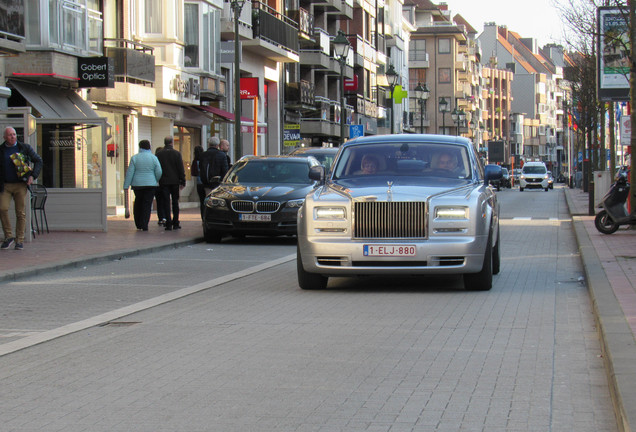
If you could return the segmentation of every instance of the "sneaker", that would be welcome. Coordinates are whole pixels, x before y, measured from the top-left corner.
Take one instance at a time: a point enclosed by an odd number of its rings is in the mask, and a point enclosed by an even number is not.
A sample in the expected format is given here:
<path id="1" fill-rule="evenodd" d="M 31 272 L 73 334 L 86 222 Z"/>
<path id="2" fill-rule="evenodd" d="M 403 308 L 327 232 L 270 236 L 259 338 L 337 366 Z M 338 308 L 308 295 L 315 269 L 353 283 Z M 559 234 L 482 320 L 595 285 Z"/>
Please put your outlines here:
<path id="1" fill-rule="evenodd" d="M 23 250 L 24 248 L 24 247 L 23 243 L 17 242 L 15 244 L 15 250 Z"/>
<path id="2" fill-rule="evenodd" d="M 163 226 L 165 226 L 166 222 L 166 219 L 161 219 L 158 221 L 158 225 Z"/>
<path id="3" fill-rule="evenodd" d="M 7 238 L 2 244 L 0 247 L 0 249 L 4 249 L 3 250 L 7 249 L 13 244 L 15 239 L 13 238 Z"/>

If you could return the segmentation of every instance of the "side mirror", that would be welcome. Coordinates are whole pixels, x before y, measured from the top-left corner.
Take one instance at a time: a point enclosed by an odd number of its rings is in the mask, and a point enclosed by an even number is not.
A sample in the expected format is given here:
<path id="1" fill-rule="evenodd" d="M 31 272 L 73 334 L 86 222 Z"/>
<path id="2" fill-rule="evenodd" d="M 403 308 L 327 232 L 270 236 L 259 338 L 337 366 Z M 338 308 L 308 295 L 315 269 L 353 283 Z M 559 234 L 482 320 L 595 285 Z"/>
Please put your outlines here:
<path id="1" fill-rule="evenodd" d="M 314 166 L 310 167 L 309 173 L 308 175 L 311 180 L 318 181 L 322 185 L 325 181 L 325 170 L 324 166 L 320 165 L 316 165 L 318 166 Z"/>
<path id="2" fill-rule="evenodd" d="M 485 166 L 485 174 L 484 178 L 485 182 L 488 182 L 493 180 L 497 180 L 501 179 L 503 175 L 501 166 L 492 164 L 490 164 Z"/>

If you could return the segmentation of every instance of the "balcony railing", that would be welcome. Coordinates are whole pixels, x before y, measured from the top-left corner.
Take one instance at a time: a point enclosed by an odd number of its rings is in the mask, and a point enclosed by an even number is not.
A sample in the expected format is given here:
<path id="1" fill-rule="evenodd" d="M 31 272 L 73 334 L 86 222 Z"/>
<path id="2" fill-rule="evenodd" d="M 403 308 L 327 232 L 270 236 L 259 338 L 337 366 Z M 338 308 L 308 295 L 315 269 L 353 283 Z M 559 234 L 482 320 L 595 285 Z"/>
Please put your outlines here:
<path id="1" fill-rule="evenodd" d="M 153 48 L 130 40 L 105 38 L 104 43 L 107 57 L 114 58 L 115 76 L 115 80 L 121 82 L 126 82 L 153 86 L 155 79 L 155 58 L 153 54 Z"/>
<path id="2" fill-rule="evenodd" d="M 315 106 L 315 88 L 314 84 L 308 81 L 302 80 L 300 81 L 287 84 L 285 88 L 285 100 L 287 105 L 298 106 Z"/>
<path id="3" fill-rule="evenodd" d="M 299 28 L 299 24 L 292 19 L 279 13 L 279 12 L 265 4 L 260 2 L 253 2 L 253 33 L 254 37 L 263 39 L 287 49 L 296 53 L 299 51 L 299 40 L 298 36 Z"/>
<path id="4" fill-rule="evenodd" d="M 299 31 L 300 36 L 306 39 L 313 39 L 314 31 L 314 15 L 309 13 L 306 9 L 300 8 L 299 9 L 290 13 L 291 18 L 298 23 Z"/>

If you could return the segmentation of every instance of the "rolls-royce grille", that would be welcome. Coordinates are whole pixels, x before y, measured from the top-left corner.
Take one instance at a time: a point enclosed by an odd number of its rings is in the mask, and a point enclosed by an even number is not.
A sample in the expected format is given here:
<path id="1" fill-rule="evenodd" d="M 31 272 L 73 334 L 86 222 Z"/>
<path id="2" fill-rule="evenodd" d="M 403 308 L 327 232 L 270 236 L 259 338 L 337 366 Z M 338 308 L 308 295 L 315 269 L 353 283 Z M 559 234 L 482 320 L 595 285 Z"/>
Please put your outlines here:
<path id="1" fill-rule="evenodd" d="M 422 238 L 426 237 L 426 202 L 356 202 L 354 208 L 354 237 L 359 238 Z"/>
<path id="2" fill-rule="evenodd" d="M 280 203 L 276 201 L 260 201 L 256 203 L 256 209 L 257 213 L 272 213 L 277 212 L 280 206 Z"/>
<path id="3" fill-rule="evenodd" d="M 232 201 L 231 206 L 234 211 L 242 213 L 246 213 L 253 212 L 254 210 L 254 203 L 251 201 L 235 200 L 237 201 Z"/>

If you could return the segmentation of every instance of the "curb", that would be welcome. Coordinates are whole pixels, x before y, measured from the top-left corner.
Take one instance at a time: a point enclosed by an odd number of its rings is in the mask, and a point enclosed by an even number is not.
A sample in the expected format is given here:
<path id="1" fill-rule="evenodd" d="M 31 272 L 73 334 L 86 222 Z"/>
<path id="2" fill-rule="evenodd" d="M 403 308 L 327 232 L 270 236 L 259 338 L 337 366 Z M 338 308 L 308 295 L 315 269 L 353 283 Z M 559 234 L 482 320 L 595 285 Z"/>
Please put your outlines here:
<path id="1" fill-rule="evenodd" d="M 573 227 L 585 274 L 586 282 L 591 298 L 593 310 L 601 341 L 601 347 L 610 391 L 619 430 L 623 432 L 632 432 L 631 425 L 636 424 L 636 354 L 636 343 L 623 311 L 615 295 L 597 254 L 580 217 L 573 216 Z M 573 208 L 568 194 L 564 192 L 569 211 Z"/>
<path id="2" fill-rule="evenodd" d="M 28 268 L 14 271 L 8 271 L 0 273 L 0 282 L 9 281 L 14 281 L 28 276 L 39 275 L 46 272 L 57 271 L 69 268 L 74 268 L 89 264 L 93 264 L 122 259 L 128 257 L 151 253 L 168 249 L 174 249 L 192 244 L 203 242 L 203 237 L 197 237 L 179 241 L 140 248 L 135 248 L 112 251 L 69 260 L 51 264 L 35 265 Z"/>

